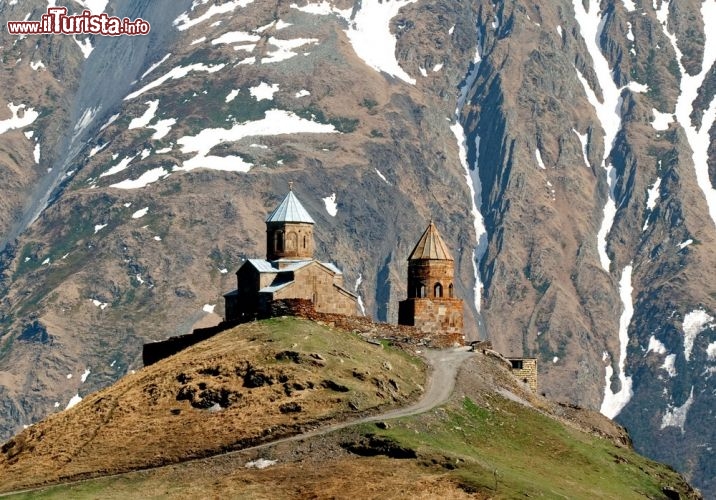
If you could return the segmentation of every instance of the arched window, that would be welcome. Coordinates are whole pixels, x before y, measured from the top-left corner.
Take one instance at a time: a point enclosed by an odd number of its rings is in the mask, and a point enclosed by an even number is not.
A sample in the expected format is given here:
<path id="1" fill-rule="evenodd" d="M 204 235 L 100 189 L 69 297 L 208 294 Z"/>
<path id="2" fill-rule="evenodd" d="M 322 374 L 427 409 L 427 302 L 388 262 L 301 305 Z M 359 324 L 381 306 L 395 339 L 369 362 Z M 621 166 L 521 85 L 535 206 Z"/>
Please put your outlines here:
<path id="1" fill-rule="evenodd" d="M 283 252 L 284 250 L 284 235 L 283 231 L 279 230 L 274 233 L 274 248 L 276 252 Z"/>
<path id="2" fill-rule="evenodd" d="M 441 284 L 440 283 L 436 283 L 434 287 L 434 297 L 437 298 L 442 298 L 443 296 L 443 288 Z"/>
<path id="3" fill-rule="evenodd" d="M 303 248 L 306 249 L 307 247 L 307 236 L 304 235 L 303 238 Z"/>
<path id="4" fill-rule="evenodd" d="M 448 288 L 449 298 L 453 298 L 454 296 L 454 288 L 452 283 L 450 283 Z"/>
<path id="5" fill-rule="evenodd" d="M 426 288 L 424 284 L 421 284 L 419 287 L 419 298 L 425 298 L 426 296 Z"/>

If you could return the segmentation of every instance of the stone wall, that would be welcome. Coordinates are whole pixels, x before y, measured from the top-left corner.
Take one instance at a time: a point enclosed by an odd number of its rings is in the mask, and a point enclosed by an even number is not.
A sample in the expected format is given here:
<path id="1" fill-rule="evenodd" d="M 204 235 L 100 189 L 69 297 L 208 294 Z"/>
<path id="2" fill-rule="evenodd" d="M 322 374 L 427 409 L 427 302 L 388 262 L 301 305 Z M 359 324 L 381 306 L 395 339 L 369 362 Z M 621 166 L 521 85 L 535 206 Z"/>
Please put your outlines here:
<path id="1" fill-rule="evenodd" d="M 387 339 L 397 344 L 420 345 L 435 348 L 445 348 L 457 345 L 462 345 L 462 337 L 458 338 L 454 335 L 438 335 L 428 334 L 414 327 L 409 326 L 384 323 L 377 323 L 364 316 L 349 316 L 341 314 L 317 312 L 310 299 L 288 298 L 271 301 L 267 308 L 259 318 L 264 319 L 272 317 L 291 316 L 304 318 L 347 331 L 360 334 L 368 338 Z M 148 366 L 228 329 L 236 326 L 242 322 L 224 322 L 214 327 L 196 330 L 191 334 L 174 337 L 161 341 L 143 345 L 143 357 L 144 365 Z"/>
<path id="2" fill-rule="evenodd" d="M 148 366 L 177 353 L 199 342 L 207 339 L 235 325 L 229 323 L 223 322 L 218 325 L 213 327 L 194 330 L 191 334 L 171 337 L 163 341 L 154 342 L 143 345 L 142 357 L 144 366 Z"/>
<path id="3" fill-rule="evenodd" d="M 285 289 L 275 292 L 272 297 L 273 300 L 282 300 L 294 298 L 304 299 L 312 301 L 317 312 L 351 315 L 357 315 L 357 301 L 355 297 L 336 286 L 336 275 L 317 262 L 314 262 L 294 272 L 294 283 Z"/>
<path id="4" fill-rule="evenodd" d="M 399 324 L 413 326 L 426 334 L 443 338 L 442 343 L 454 343 L 461 346 L 464 342 L 463 321 L 463 303 L 461 299 L 454 299 L 444 298 L 442 299 L 407 299 L 399 303 Z"/>
<path id="5" fill-rule="evenodd" d="M 512 373 L 519 379 L 528 384 L 532 391 L 537 392 L 537 362 L 536 358 L 508 358 L 512 365 Z"/>
<path id="6" fill-rule="evenodd" d="M 419 298 L 423 297 L 432 298 L 450 298 L 450 286 L 453 285 L 454 265 L 454 261 L 442 260 L 414 260 L 409 262 L 408 271 L 408 298 Z M 440 285 L 442 291 L 442 295 L 436 295 L 436 285 Z M 424 287 L 424 295 L 421 295 L 421 288 Z"/>

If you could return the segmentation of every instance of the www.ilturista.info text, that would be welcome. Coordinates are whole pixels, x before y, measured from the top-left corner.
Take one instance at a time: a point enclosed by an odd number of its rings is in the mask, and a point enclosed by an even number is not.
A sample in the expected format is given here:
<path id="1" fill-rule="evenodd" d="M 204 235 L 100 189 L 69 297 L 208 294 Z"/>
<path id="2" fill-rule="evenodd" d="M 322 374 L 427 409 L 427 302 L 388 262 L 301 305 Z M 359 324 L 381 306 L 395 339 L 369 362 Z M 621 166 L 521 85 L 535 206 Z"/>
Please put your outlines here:
<path id="1" fill-rule="evenodd" d="M 51 7 L 41 17 L 41 21 L 7 21 L 8 33 L 15 35 L 33 35 L 56 34 L 72 35 L 79 34 L 90 34 L 110 36 L 132 35 L 145 35 L 149 33 L 151 27 L 149 22 L 139 18 L 133 21 L 128 18 L 111 17 L 104 13 L 97 15 L 88 10 L 84 10 L 81 15 L 67 15 L 67 7 Z"/>

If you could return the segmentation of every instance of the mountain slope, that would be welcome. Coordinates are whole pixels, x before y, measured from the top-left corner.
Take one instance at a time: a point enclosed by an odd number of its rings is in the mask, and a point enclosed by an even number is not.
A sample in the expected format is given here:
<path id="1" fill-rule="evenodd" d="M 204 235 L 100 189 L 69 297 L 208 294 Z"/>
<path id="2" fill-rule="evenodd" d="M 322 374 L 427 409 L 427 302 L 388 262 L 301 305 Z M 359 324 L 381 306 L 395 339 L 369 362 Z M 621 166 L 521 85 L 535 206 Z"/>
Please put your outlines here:
<path id="1" fill-rule="evenodd" d="M 422 391 L 423 366 L 416 360 L 393 350 L 376 355 L 382 348 L 363 341 L 357 336 L 304 320 L 286 318 L 260 322 L 232 329 L 123 379 L 118 383 L 89 397 L 70 410 L 53 416 L 23 432 L 3 446 L 0 462 L 2 488 L 6 489 L 145 468 L 238 449 L 300 432 L 323 422 L 330 422 L 397 404 L 404 404 Z"/>
<path id="2" fill-rule="evenodd" d="M 325 424 L 344 418 L 356 421 L 358 414 L 345 415 L 346 400 L 362 402 L 367 409 L 377 390 L 399 396 L 390 403 L 404 405 L 406 392 L 424 377 L 416 360 L 399 351 L 369 345 L 358 336 L 302 320 L 284 318 L 244 326 L 219 335 L 125 379 L 58 417 L 52 417 L 17 436 L 0 460 L 4 488 L 40 480 L 50 482 L 170 463 L 164 467 L 33 491 L 32 497 L 129 497 L 150 495 L 186 498 L 198 493 L 259 498 L 339 497 L 392 498 L 416 495 L 425 498 L 512 498 L 517 495 L 563 495 L 572 498 L 667 498 L 667 494 L 700 498 L 675 471 L 633 453 L 624 430 L 596 412 L 552 403 L 536 395 L 511 375 L 503 360 L 481 353 L 464 353 L 454 392 L 446 404 L 395 420 L 383 414 L 378 422 L 344 426 L 338 430 Z M 253 372 L 243 372 L 242 396 L 236 400 L 232 391 L 227 406 L 217 412 L 195 407 L 197 399 L 177 401 L 164 395 L 206 381 L 206 394 L 215 392 L 217 381 L 228 388 L 234 375 L 224 370 L 237 364 L 252 363 Z M 282 440 L 236 452 L 177 464 L 172 462 L 254 444 L 241 436 L 258 433 L 265 442 L 308 425 L 315 429 L 297 439 Z M 284 395 L 273 386 L 246 388 L 246 381 L 268 380 L 278 370 L 289 379 L 283 388 L 299 379 L 307 386 L 312 379 L 316 386 Z M 344 384 L 348 390 L 339 394 L 318 387 L 321 378 Z M 47 458 L 67 457 L 66 464 L 47 470 Z M 123 428 L 122 422 L 132 422 L 120 445 L 111 440 Z M 294 357 L 276 363 L 275 356 L 291 346 Z M 112 413 L 96 411 L 103 402 L 114 402 Z M 433 352 L 430 357 L 438 364 L 451 353 Z M 77 452 L 78 434 L 93 436 Z M 279 409 L 299 403 L 300 413 L 284 413 Z M 326 361 L 315 365 L 318 353 Z M 381 390 L 383 378 L 392 377 Z"/>
<path id="3" fill-rule="evenodd" d="M 130 12 L 110 1 L 106 10 L 152 20 L 152 51 L 147 39 L 86 37 L 95 48 L 85 60 L 77 43 L 67 37 L 12 38 L 3 32 L 3 78 L 18 83 L 5 100 L 47 110 L 35 123 L 2 133 L 4 154 L 15 159 L 2 173 L 15 188 L 3 201 L 0 218 L 11 242 L 3 254 L 0 367 L 0 430 L 7 437 L 86 393 L 103 387 L 137 365 L 141 342 L 189 331 L 197 321 L 215 321 L 222 311 L 220 294 L 233 286 L 231 274 L 244 257 L 263 255 L 263 219 L 291 182 L 317 223 L 318 257 L 336 261 L 365 304 L 368 315 L 395 321 L 397 301 L 405 296 L 405 258 L 428 220 L 434 218 L 456 259 L 457 293 L 465 299 L 467 338 L 489 337 L 502 353 L 539 357 L 541 390 L 550 396 L 599 410 L 631 429 L 638 449 L 675 465 L 708 492 L 714 491 L 713 429 L 716 295 L 715 226 L 716 49 L 706 21 L 715 15 L 715 1 L 587 2 L 561 0 L 547 4 L 392 0 L 388 1 L 282 2 L 239 0 L 227 2 L 136 2 Z M 38 16 L 47 6 L 38 0 L 0 6 L 3 20 Z M 22 135 L 42 125 L 41 164 L 33 163 L 34 139 Z M 43 78 L 60 95 L 50 103 L 39 88 Z M 28 224 L 47 199 L 52 201 L 33 224 Z M 27 69 L 40 58 L 47 71 Z M 47 63 L 62 55 L 63 68 Z"/>

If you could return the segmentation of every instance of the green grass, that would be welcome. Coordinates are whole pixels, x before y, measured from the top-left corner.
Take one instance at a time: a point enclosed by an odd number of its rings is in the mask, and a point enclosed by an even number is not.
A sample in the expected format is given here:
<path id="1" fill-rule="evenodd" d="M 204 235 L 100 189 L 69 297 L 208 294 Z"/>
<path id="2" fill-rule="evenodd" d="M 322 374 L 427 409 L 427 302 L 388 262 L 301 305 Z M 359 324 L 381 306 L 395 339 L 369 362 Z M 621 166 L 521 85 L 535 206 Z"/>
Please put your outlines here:
<path id="1" fill-rule="evenodd" d="M 428 465 L 446 467 L 469 490 L 504 498 L 535 496 L 554 498 L 662 498 L 661 484 L 677 484 L 678 475 L 666 466 L 655 463 L 625 448 L 616 447 L 609 441 L 566 427 L 555 420 L 526 407 L 496 395 L 486 395 L 487 405 L 481 406 L 466 397 L 461 406 L 450 405 L 420 416 L 403 419 L 387 429 L 380 429 L 373 425 L 363 426 L 363 432 L 385 436 L 418 451 L 418 456 Z"/>

